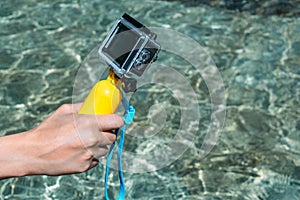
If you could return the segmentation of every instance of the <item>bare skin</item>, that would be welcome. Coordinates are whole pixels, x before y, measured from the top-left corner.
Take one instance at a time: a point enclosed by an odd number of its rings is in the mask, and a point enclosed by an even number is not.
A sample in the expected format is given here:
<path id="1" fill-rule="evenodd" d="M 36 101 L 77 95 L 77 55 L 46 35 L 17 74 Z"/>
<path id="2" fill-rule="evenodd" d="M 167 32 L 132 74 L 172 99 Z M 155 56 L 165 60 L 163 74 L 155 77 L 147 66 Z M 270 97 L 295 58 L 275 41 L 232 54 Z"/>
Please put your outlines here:
<path id="1" fill-rule="evenodd" d="M 60 107 L 51 115 L 37 127 L 31 130 L 17 134 L 1 137 L 0 138 L 0 179 L 30 175 L 60 175 L 78 173 L 86 171 L 94 167 L 98 164 L 98 159 L 108 153 L 107 145 L 111 145 L 117 137 L 110 131 L 119 128 L 123 125 L 123 121 L 121 117 L 115 114 L 107 115 L 81 115 L 77 114 L 81 104 L 65 104 Z"/>

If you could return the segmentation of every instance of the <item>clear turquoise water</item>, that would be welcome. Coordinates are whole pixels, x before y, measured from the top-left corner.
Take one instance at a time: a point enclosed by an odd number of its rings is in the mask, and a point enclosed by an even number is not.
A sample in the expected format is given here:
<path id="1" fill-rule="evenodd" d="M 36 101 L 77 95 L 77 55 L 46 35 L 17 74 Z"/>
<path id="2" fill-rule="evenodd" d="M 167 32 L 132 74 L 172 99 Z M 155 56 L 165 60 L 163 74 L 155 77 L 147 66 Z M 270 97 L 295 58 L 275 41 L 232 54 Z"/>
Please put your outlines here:
<path id="1" fill-rule="evenodd" d="M 299 2 L 295 1 L 284 6 L 273 1 L 260 5 L 250 4 L 237 5 L 229 1 L 219 3 L 212 1 L 208 4 L 183 1 L 96 1 L 39 1 L 35 0 L 21 1 L 8 0 L 0 2 L 0 114 L 0 135 L 17 133 L 35 127 L 62 103 L 72 103 L 73 85 L 80 64 L 94 47 L 105 37 L 106 33 L 117 18 L 127 12 L 148 26 L 169 28 L 185 34 L 199 42 L 210 54 L 218 67 L 225 84 L 227 101 L 225 124 L 217 145 L 209 155 L 201 160 L 199 152 L 206 129 L 210 121 L 210 104 L 208 91 L 199 74 L 188 73 L 189 67 L 179 59 L 169 58 L 163 54 L 160 58 L 162 62 L 185 73 L 197 95 L 200 115 L 199 134 L 193 139 L 193 143 L 181 157 L 169 165 L 156 171 L 144 173 L 125 173 L 127 191 L 127 199 L 211 199 L 258 200 L 300 200 L 300 81 L 300 33 Z M 0 182 L 1 199 L 103 199 L 103 164 L 95 169 L 83 174 L 55 177 L 38 176 L 9 179 Z M 158 87 L 145 94 L 141 91 L 132 101 L 139 109 L 137 114 L 136 123 L 147 123 L 147 108 L 158 101 L 169 105 L 166 112 L 167 122 L 157 137 L 153 138 L 152 145 L 170 136 L 166 134 L 178 129 L 178 102 L 171 94 Z M 125 147 L 127 151 L 146 150 L 150 146 L 145 146 L 139 138 L 129 137 Z M 116 196 L 118 189 L 117 176 L 111 176 L 111 195 Z M 139 98 L 147 100 L 145 104 L 139 105 Z M 243 6 L 239 10 L 234 6 Z"/>

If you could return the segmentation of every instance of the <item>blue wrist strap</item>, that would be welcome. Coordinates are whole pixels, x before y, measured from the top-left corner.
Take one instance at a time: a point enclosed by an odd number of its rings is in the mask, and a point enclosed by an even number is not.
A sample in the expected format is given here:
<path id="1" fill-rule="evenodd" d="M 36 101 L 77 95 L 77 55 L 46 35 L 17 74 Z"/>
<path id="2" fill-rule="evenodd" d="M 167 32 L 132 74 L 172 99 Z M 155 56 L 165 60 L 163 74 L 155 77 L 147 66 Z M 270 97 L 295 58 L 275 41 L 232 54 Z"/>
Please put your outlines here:
<path id="1" fill-rule="evenodd" d="M 126 125 L 131 124 L 133 120 L 135 112 L 135 110 L 133 106 L 129 105 L 129 104 L 126 98 L 122 94 L 122 104 L 125 110 L 124 116 L 123 117 L 124 121 L 124 125 L 118 130 L 116 131 L 116 135 L 117 137 L 119 133 L 120 134 L 120 138 L 118 148 L 117 154 L 118 162 L 119 177 L 120 183 L 120 191 L 117 200 L 124 200 L 126 192 L 124 180 L 122 168 L 122 150 L 124 142 L 125 135 L 126 129 Z M 117 142 L 115 141 L 112 145 L 108 154 L 106 162 L 105 181 L 104 185 L 105 195 L 105 200 L 109 200 L 108 191 L 108 176 L 110 168 L 110 164 Z"/>

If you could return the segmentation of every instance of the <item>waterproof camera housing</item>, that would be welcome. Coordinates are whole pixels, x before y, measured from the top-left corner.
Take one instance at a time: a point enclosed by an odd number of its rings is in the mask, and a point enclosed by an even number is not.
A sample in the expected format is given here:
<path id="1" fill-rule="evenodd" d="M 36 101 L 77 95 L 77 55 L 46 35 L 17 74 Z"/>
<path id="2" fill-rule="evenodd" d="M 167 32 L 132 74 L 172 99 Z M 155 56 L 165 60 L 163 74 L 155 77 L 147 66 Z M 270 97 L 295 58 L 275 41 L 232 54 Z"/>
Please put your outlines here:
<path id="1" fill-rule="evenodd" d="M 116 75 L 122 78 L 126 75 L 126 77 L 136 79 L 140 77 L 149 66 L 153 62 L 156 60 L 161 47 L 160 46 L 155 39 L 156 39 L 156 34 L 152 32 L 143 25 L 125 13 L 120 19 L 118 19 L 109 33 L 106 37 L 99 49 L 100 58 L 104 60 L 113 70 Z"/>

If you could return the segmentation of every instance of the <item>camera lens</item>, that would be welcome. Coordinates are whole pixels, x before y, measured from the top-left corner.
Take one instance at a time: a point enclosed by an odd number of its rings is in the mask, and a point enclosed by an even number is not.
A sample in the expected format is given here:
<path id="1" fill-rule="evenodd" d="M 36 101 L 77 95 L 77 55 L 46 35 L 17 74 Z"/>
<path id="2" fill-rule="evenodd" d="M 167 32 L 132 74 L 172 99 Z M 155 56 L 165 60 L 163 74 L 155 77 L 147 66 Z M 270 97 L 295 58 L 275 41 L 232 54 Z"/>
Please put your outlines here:
<path id="1" fill-rule="evenodd" d="M 143 49 L 140 54 L 138 59 L 140 59 L 143 64 L 145 64 L 149 63 L 151 55 L 150 51 L 147 49 Z"/>

